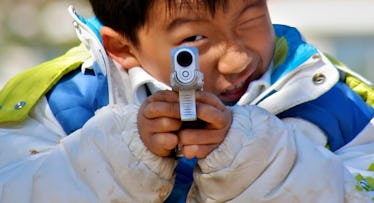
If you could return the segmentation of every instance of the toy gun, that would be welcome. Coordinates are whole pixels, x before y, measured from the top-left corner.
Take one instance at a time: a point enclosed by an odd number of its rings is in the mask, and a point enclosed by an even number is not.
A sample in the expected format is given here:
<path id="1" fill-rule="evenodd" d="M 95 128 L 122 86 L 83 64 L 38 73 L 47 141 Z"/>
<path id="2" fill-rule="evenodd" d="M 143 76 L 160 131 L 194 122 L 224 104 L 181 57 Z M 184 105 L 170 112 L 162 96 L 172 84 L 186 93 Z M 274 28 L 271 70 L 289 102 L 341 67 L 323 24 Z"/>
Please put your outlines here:
<path id="1" fill-rule="evenodd" d="M 194 47 L 181 46 L 183 47 L 173 48 L 171 52 L 172 66 L 172 71 L 170 77 L 170 84 L 173 90 L 179 92 L 180 110 L 181 119 L 182 123 L 182 128 L 204 128 L 206 124 L 202 121 L 197 119 L 196 106 L 196 100 L 195 95 L 196 91 L 201 91 L 203 88 L 203 73 L 199 71 L 198 49 Z M 176 152 L 176 156 L 179 157 L 183 156 L 180 151 L 182 146 L 178 145 Z"/>

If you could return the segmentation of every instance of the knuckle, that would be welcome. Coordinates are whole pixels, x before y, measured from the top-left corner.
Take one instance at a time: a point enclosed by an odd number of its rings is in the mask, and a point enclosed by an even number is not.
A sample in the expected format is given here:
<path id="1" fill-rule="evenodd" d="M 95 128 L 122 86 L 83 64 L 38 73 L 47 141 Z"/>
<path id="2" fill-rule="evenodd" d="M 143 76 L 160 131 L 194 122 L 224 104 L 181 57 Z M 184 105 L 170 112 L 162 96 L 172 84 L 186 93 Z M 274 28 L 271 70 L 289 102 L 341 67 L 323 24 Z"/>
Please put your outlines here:
<path id="1" fill-rule="evenodd" d="M 216 119 L 216 125 L 220 128 L 224 127 L 226 124 L 226 120 L 227 120 L 224 115 L 220 114 L 219 114 L 215 117 Z"/>
<path id="2" fill-rule="evenodd" d="M 144 112 L 145 116 L 148 118 L 153 118 L 159 115 L 162 115 L 159 113 L 163 112 L 163 108 L 162 104 L 159 103 L 161 102 L 151 102 L 153 103 L 149 103 L 146 108 Z"/>
<path id="3" fill-rule="evenodd" d="M 151 113 L 156 112 L 157 112 L 159 108 L 157 108 L 158 105 L 154 102 L 150 103 L 147 105 L 147 112 Z"/>

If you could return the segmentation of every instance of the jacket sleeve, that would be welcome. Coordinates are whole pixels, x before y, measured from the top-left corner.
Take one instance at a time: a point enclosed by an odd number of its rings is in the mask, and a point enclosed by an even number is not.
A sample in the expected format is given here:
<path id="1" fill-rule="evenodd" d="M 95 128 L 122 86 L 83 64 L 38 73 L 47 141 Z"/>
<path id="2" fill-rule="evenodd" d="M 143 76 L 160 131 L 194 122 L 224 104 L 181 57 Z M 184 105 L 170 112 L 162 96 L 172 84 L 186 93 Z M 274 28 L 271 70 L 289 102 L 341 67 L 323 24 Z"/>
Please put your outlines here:
<path id="1" fill-rule="evenodd" d="M 24 123 L 18 127 L 6 128 L 0 128 L 0 145 L 9 145 L 8 150 L 0 148 L 1 156 L 12 156 L 10 148 L 25 148 L 12 159 L 3 159 L 0 166 L 0 202 L 7 202 L 91 202 L 160 202 L 166 198 L 172 189 L 173 181 L 173 171 L 176 164 L 174 159 L 157 157 L 146 149 L 139 137 L 136 124 L 137 106 L 130 106 L 115 105 L 102 108 L 80 129 L 56 143 L 49 142 L 30 134 L 46 133 L 55 136 L 53 132 L 35 120 L 29 119 L 27 125 Z M 27 157 L 25 154 L 31 146 L 22 144 L 26 142 L 38 147 L 38 150 L 31 151 Z M 29 125 L 33 126 L 34 131 L 30 131 Z M 25 153 L 23 157 L 19 154 Z"/>
<path id="2" fill-rule="evenodd" d="M 203 160 L 199 160 L 198 165 L 194 172 L 195 183 L 190 193 L 191 198 L 193 202 L 283 202 L 303 202 L 310 203 L 327 202 L 331 203 L 352 202 L 370 202 L 367 192 L 356 190 L 356 181 L 352 174 L 348 171 L 343 158 L 326 149 L 326 139 L 323 133 L 315 126 L 303 120 L 294 118 L 281 119 L 256 106 L 236 106 L 232 108 L 233 114 L 233 123 L 224 142 Z M 370 141 L 371 149 L 374 148 L 373 140 Z"/>

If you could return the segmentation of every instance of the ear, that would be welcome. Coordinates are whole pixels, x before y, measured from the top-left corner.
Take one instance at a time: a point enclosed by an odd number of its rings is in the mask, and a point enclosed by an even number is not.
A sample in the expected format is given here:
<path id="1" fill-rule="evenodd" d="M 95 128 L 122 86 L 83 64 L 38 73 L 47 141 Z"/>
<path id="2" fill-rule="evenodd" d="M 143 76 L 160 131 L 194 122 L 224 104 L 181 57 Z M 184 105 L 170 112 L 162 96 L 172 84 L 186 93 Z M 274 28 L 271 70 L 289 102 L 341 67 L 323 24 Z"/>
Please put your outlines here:
<path id="1" fill-rule="evenodd" d="M 137 59 L 135 55 L 133 54 L 131 50 L 134 46 L 133 47 L 130 41 L 129 41 L 123 36 L 111 28 L 105 26 L 101 28 L 100 33 L 102 37 L 104 47 L 108 55 L 125 69 L 129 69 L 136 66 L 140 66 L 140 64 Z"/>

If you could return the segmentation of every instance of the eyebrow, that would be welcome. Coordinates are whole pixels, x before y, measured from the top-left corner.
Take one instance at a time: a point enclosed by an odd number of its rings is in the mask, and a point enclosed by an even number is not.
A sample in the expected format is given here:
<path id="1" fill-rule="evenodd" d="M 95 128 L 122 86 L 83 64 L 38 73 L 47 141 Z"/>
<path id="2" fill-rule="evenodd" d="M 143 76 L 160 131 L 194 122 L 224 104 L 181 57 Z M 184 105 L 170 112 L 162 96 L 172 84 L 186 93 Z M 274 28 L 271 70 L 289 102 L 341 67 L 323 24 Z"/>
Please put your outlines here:
<path id="1" fill-rule="evenodd" d="M 195 22 L 200 22 L 205 21 L 203 18 L 199 17 L 179 17 L 175 19 L 167 26 L 167 30 L 170 31 L 174 30 L 174 29 L 183 24 Z M 249 9 L 251 8 L 257 3 L 262 0 L 246 0 L 247 4 L 242 10 L 241 9 L 237 16 L 241 16 L 244 13 Z"/>
<path id="2" fill-rule="evenodd" d="M 247 5 L 244 7 L 243 8 L 238 14 L 238 16 L 240 16 L 244 14 L 245 12 L 253 7 L 258 3 L 260 3 L 258 2 L 262 0 L 247 0 L 246 3 L 247 1 Z"/>
<path id="3" fill-rule="evenodd" d="M 201 18 L 196 17 L 198 18 L 196 18 L 182 17 L 174 19 L 167 27 L 168 32 L 169 31 L 173 30 L 183 24 L 195 22 L 201 22 L 205 20 Z"/>

